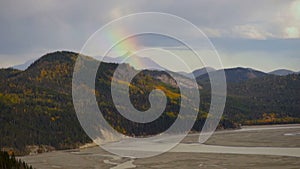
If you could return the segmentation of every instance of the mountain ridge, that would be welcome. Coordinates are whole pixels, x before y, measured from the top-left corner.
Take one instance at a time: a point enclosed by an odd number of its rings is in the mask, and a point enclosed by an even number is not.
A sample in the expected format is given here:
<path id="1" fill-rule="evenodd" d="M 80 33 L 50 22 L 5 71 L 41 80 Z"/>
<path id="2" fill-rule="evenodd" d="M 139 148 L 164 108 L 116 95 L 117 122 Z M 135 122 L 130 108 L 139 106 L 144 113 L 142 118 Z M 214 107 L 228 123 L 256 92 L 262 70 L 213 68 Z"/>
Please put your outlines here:
<path id="1" fill-rule="evenodd" d="M 125 55 L 117 57 L 108 57 L 110 56 L 103 57 L 103 62 L 108 63 L 117 63 L 115 64 L 125 63 L 129 64 L 135 68 L 141 70 L 146 68 L 142 68 L 144 67 L 149 67 L 149 70 L 163 70 L 161 71 L 167 70 L 154 61 L 150 58 L 137 56 L 138 55 L 131 55 L 130 53 L 126 53 Z M 257 70 L 253 68 L 235 67 L 231 67 L 233 68 L 228 68 L 222 69 L 226 71 L 227 70 L 237 70 L 240 68 L 266 73 L 273 75 L 281 76 L 285 76 L 291 74 L 296 74 L 300 73 L 300 70 L 299 72 L 293 71 L 286 69 L 277 69 L 270 72 L 266 72 Z M 189 73 L 184 71 L 176 72 L 175 73 L 182 75 L 189 78 L 198 77 L 206 74 L 209 72 L 219 71 L 211 67 L 204 67 L 202 68 L 196 69 L 192 72 Z M 39 58 L 34 60 L 34 59 L 26 61 L 24 64 L 22 64 L 10 67 L 12 69 L 23 70 L 23 71 L 30 67 L 35 62 L 41 58 Z M 62 52 L 69 52 L 67 51 L 59 51 Z M 128 58 L 125 60 L 123 59 Z M 130 64 L 133 63 L 134 65 Z M 1 68 L 4 69 L 6 68 Z M 172 72 L 174 71 L 169 71 Z M 228 80 L 231 81 L 233 80 Z"/>
<path id="2" fill-rule="evenodd" d="M 281 76 L 286 76 L 287 75 L 299 73 L 299 72 L 292 71 L 287 69 L 279 69 L 275 70 L 268 73 L 271 74 Z"/>
<path id="3" fill-rule="evenodd" d="M 262 76 L 266 76 L 269 74 L 256 70 L 250 68 L 236 67 L 237 68 L 232 68 L 221 70 L 219 70 L 209 73 L 212 74 L 212 75 L 220 73 L 222 71 L 224 71 L 226 78 L 227 83 L 236 83 L 244 81 L 255 78 L 264 77 Z M 209 82 L 209 74 L 207 73 L 197 77 L 196 79 L 200 84 Z"/>
<path id="4" fill-rule="evenodd" d="M 0 147 L 10 147 L 23 153 L 29 153 L 25 146 L 32 145 L 47 145 L 59 149 L 65 149 L 74 148 L 91 141 L 87 136 L 81 127 L 76 116 L 72 100 L 72 74 L 74 70 L 74 66 L 78 53 L 62 51 L 58 51 L 44 55 L 36 61 L 24 71 L 12 69 L 0 69 L 0 78 L 3 82 L 0 86 L 0 131 L 3 139 L 0 139 Z M 243 76 L 228 84 L 228 95 L 223 118 L 219 124 L 218 128 L 237 128 L 237 123 L 246 124 L 257 124 L 292 123 L 299 123 L 299 94 L 300 75 L 276 76 L 263 73 L 251 69 L 241 68 L 236 68 Z M 147 110 L 150 105 L 148 98 L 150 92 L 156 85 L 165 92 L 170 105 L 167 108 L 161 119 L 166 121 L 156 122 L 156 127 L 145 126 L 143 130 L 139 130 L 141 124 L 134 124 L 127 126 L 129 122 L 125 120 L 118 114 L 113 105 L 110 94 L 110 86 L 111 78 L 115 70 L 120 65 L 111 63 L 103 63 L 101 68 L 99 68 L 96 80 L 96 93 L 97 101 L 105 101 L 98 104 L 103 111 L 104 115 L 116 129 L 120 133 L 131 135 L 142 136 L 146 134 L 156 134 L 167 127 L 176 119 L 177 111 L 180 101 L 180 92 L 174 79 L 169 76 L 168 72 L 148 70 L 142 70 L 132 81 L 130 90 L 131 96 L 131 101 L 136 108 L 140 110 Z M 201 93 L 198 118 L 192 130 L 199 131 L 204 123 L 210 107 L 210 87 L 204 84 L 203 88 L 198 88 Z M 137 71 L 128 64 L 122 64 L 122 70 L 126 72 Z M 270 121 L 263 118 L 270 116 L 274 119 Z M 91 58 L 86 62 L 93 62 Z M 205 82 L 210 83 L 207 77 Z M 249 72 L 256 76 L 248 75 Z M 200 84 L 204 81 L 198 81 Z"/>

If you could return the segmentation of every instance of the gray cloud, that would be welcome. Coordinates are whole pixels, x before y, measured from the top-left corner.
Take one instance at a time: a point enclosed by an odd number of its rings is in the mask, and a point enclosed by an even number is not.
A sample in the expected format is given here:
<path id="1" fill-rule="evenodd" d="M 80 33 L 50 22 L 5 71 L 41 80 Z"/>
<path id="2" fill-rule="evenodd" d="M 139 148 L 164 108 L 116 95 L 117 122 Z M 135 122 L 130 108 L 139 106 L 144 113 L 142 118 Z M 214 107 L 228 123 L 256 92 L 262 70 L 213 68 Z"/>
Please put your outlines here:
<path id="1" fill-rule="evenodd" d="M 277 39 L 293 37 L 299 38 L 298 32 L 300 27 L 300 15 L 297 7 L 300 3 L 291 0 L 283 1 L 275 1 L 271 0 L 263 1 L 242 1 L 236 0 L 226 1 L 214 1 L 208 0 L 200 1 L 196 0 L 186 1 L 174 1 L 170 0 L 150 2 L 145 0 L 133 1 L 104 1 L 94 0 L 85 2 L 77 0 L 67 1 L 50 0 L 36 1 L 32 0 L 22 1 L 10 0 L 0 2 L 0 53 L 1 61 L 0 66 L 7 66 L 16 63 L 23 62 L 31 58 L 40 56 L 43 52 L 54 50 L 63 49 L 79 51 L 89 36 L 106 23 L 121 16 L 133 13 L 152 11 L 170 13 L 184 18 L 190 21 L 202 29 L 211 37 L 225 38 L 268 39 L 265 43 L 268 47 L 263 50 L 271 52 L 273 46 L 272 39 Z M 235 47 L 228 47 L 226 43 L 217 44 L 228 50 L 235 50 Z M 253 42 L 246 45 L 259 47 L 256 42 L 250 41 Z M 300 44 L 298 40 L 294 43 L 290 42 L 282 45 Z"/>

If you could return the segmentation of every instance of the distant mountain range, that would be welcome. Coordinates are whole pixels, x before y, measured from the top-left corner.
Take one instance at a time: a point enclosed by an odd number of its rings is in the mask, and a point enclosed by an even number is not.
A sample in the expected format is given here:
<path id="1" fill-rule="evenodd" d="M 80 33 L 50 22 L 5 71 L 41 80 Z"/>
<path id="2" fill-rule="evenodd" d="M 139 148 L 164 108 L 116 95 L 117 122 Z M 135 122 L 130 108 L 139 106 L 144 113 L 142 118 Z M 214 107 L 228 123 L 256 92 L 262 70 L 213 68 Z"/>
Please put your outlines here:
<path id="1" fill-rule="evenodd" d="M 33 62 L 37 59 L 32 59 L 25 62 L 25 63 L 13 66 L 12 68 L 20 70 L 25 70 L 33 63 L 35 63 Z"/>
<path id="2" fill-rule="evenodd" d="M 233 68 L 221 70 L 219 70 L 211 72 L 212 75 L 217 73 L 221 71 L 224 71 L 226 76 L 227 83 L 236 83 L 244 81 L 251 79 L 263 77 L 269 74 L 248 68 L 237 67 L 239 68 Z M 204 74 L 202 75 L 201 75 L 196 78 L 198 82 L 203 83 L 208 82 L 209 80 L 209 76 L 208 74 Z"/>
<path id="3" fill-rule="evenodd" d="M 103 62 L 112 63 L 127 63 L 134 67 L 136 69 L 140 70 L 144 69 L 153 70 L 165 70 L 165 68 L 164 68 L 157 63 L 151 59 L 147 57 L 141 57 L 136 55 L 132 55 L 129 53 L 128 53 L 123 56 L 117 57 L 111 57 L 107 56 L 103 58 Z"/>
<path id="4" fill-rule="evenodd" d="M 197 69 L 190 73 L 184 72 L 180 71 L 182 72 L 177 72 L 177 73 L 185 76 L 191 78 L 195 78 L 202 75 L 207 74 L 207 73 L 216 71 L 217 70 L 211 67 L 205 67 L 203 68 Z"/>
<path id="5" fill-rule="evenodd" d="M 279 70 L 275 70 L 271 72 L 268 73 L 270 74 L 282 76 L 285 76 L 291 74 L 299 74 L 300 72 L 295 72 L 290 70 L 284 69 L 277 69 Z"/>

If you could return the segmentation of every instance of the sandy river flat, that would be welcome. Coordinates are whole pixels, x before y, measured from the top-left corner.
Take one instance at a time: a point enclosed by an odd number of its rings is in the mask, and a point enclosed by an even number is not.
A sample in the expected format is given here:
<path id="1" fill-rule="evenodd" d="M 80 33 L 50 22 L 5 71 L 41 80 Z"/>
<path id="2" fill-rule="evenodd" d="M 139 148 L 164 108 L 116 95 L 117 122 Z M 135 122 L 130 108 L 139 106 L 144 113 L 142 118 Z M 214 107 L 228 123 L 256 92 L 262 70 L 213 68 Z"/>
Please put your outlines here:
<path id="1" fill-rule="evenodd" d="M 109 153 L 98 147 L 89 148 L 77 150 L 59 151 L 30 156 L 20 157 L 24 160 L 36 168 L 43 168 L 47 169 L 60 168 L 90 168 L 113 169 L 136 168 L 140 169 L 149 168 L 170 168 L 174 169 L 191 168 L 210 168 L 214 169 L 237 168 L 260 168 L 265 169 L 269 168 L 276 169 L 280 169 L 299 168 L 300 164 L 300 125 L 277 125 L 275 126 L 258 126 L 244 127 L 240 130 L 222 131 L 217 132 L 204 144 L 197 143 L 198 138 L 198 134 L 191 134 L 182 141 L 183 142 L 170 151 L 160 155 L 148 158 L 140 159 L 123 158 Z"/>

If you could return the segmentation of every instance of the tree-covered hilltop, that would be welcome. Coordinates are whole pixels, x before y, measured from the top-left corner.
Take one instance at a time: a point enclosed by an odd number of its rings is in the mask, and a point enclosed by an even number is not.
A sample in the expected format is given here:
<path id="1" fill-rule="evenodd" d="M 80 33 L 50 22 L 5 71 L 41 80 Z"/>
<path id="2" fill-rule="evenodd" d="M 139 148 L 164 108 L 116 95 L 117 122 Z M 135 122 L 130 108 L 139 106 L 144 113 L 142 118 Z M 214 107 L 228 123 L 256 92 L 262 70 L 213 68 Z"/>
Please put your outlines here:
<path id="1" fill-rule="evenodd" d="M 270 75 L 250 69 L 244 68 L 236 68 L 234 69 L 225 69 L 226 78 L 230 77 L 227 84 L 227 98 L 223 116 L 228 119 L 231 119 L 232 121 L 246 125 L 257 124 L 275 124 L 296 123 L 300 123 L 300 74 L 293 74 L 285 76 Z M 210 84 L 208 74 L 207 74 L 197 78 L 198 83 L 203 86 L 202 97 L 203 101 L 200 105 L 200 109 L 207 111 L 209 106 L 210 94 Z"/>
<path id="2" fill-rule="evenodd" d="M 257 78 L 253 79 L 240 83 L 236 84 L 232 84 L 228 86 L 228 102 L 225 111 L 225 116 L 235 121 L 239 121 L 245 124 L 267 124 L 290 123 L 300 123 L 300 74 L 292 74 L 285 76 L 279 76 L 269 75 L 261 78 Z"/>
<path id="3" fill-rule="evenodd" d="M 0 69 L 0 76 L 0 125 L 0 147 L 6 150 L 12 150 L 17 154 L 27 154 L 31 151 L 29 145 L 38 145 L 41 153 L 47 149 L 65 149 L 74 148 L 91 141 L 80 125 L 75 112 L 72 100 L 72 81 L 74 66 L 78 54 L 71 52 L 55 52 L 47 54 L 36 61 L 24 71 L 9 69 Z M 238 123 L 247 124 L 257 124 L 262 122 L 273 123 L 299 122 L 299 87 L 300 81 L 299 75 L 292 75 L 280 77 L 269 75 L 263 75 L 256 72 L 257 78 L 245 79 L 243 74 L 238 80 L 228 84 L 228 95 L 224 115 L 219 124 L 218 128 L 236 128 Z M 113 63 L 101 63 L 95 81 L 95 89 L 87 85 L 87 90 L 95 91 L 99 108 L 110 125 L 119 132 L 129 136 L 141 136 L 154 135 L 166 130 L 176 119 L 189 121 L 188 117 L 178 116 L 181 100 L 181 94 L 176 82 L 169 73 L 161 71 L 145 70 L 136 75 L 129 85 L 130 101 L 137 110 L 144 111 L 150 108 L 149 95 L 153 89 L 161 89 L 167 97 L 167 106 L 159 118 L 148 124 L 134 123 L 121 116 L 114 105 L 111 95 L 111 79 L 118 65 Z M 207 117 L 209 111 L 210 101 L 209 84 L 199 80 L 201 98 L 198 116 L 192 130 L 200 131 Z M 124 73 L 135 72 L 134 68 L 127 64 L 121 64 L 121 69 Z M 184 87 L 189 88 L 191 83 L 189 79 L 177 74 L 174 74 L 180 78 Z M 128 85 L 128 83 L 117 78 L 117 84 Z M 86 57 L 87 64 L 96 62 L 93 59 Z M 186 110 L 196 108 L 187 106 Z M 121 108 L 126 110 L 126 106 Z"/>
<path id="4" fill-rule="evenodd" d="M 73 67 L 77 54 L 69 52 L 58 52 L 46 55 L 35 62 L 25 71 L 19 71 L 2 80 L 0 87 L 0 136 L 1 134 L 0 145 L 2 149 L 4 147 L 16 150 L 16 154 L 25 153 L 30 153 L 25 149 L 27 145 L 47 145 L 52 146 L 58 149 L 74 148 L 80 145 L 90 141 L 79 124 L 73 107 L 71 93 L 72 88 L 71 84 Z"/>
<path id="5" fill-rule="evenodd" d="M 0 169 L 33 169 L 32 166 L 31 166 L 20 160 L 18 160 L 15 158 L 14 154 L 10 155 L 8 152 L 4 152 L 0 151 Z"/>

